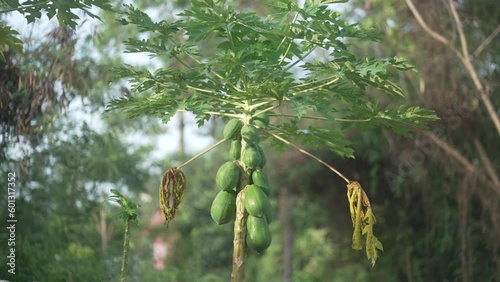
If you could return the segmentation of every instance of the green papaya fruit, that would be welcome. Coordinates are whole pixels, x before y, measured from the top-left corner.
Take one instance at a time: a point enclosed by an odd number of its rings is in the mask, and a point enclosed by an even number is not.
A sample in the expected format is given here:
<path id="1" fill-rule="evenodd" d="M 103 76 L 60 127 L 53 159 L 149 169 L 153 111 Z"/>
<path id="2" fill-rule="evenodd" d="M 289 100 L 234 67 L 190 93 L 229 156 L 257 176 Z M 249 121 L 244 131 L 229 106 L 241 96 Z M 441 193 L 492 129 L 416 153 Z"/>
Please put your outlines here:
<path id="1" fill-rule="evenodd" d="M 232 161 L 228 161 L 221 166 L 217 172 L 216 177 L 216 183 L 217 187 L 224 191 L 228 191 L 234 189 L 238 184 L 240 177 L 241 170 L 239 165 Z"/>
<path id="2" fill-rule="evenodd" d="M 211 210 L 211 216 L 214 221 L 219 225 L 227 223 L 235 219 L 236 213 L 236 193 L 231 191 L 219 191 L 212 203 Z"/>
<path id="3" fill-rule="evenodd" d="M 259 166 L 261 168 L 265 166 L 267 162 L 267 159 L 263 150 L 260 145 L 256 144 L 255 146 L 258 151 L 259 151 L 261 158 L 261 162 Z"/>
<path id="4" fill-rule="evenodd" d="M 267 114 L 263 113 L 256 116 L 252 119 L 253 124 L 254 124 L 259 127 L 264 128 L 268 126 L 269 124 L 269 117 Z"/>
<path id="5" fill-rule="evenodd" d="M 244 204 L 246 211 L 251 215 L 257 217 L 266 217 L 267 221 L 270 222 L 272 221 L 272 208 L 268 198 L 265 194 L 262 189 L 255 185 L 248 185 L 245 191 Z"/>
<path id="6" fill-rule="evenodd" d="M 272 240 L 271 233 L 267 221 L 265 217 L 260 218 L 249 215 L 247 219 L 247 236 L 246 241 L 248 246 L 256 252 L 260 253 L 267 249 L 270 245 Z"/>
<path id="7" fill-rule="evenodd" d="M 254 126 L 250 124 L 245 124 L 241 129 L 241 135 L 243 139 L 244 140 L 249 144 L 257 144 L 259 141 L 259 133 L 258 129 Z"/>
<path id="8" fill-rule="evenodd" d="M 231 141 L 230 152 L 229 150 L 230 157 L 234 159 L 235 160 L 239 160 L 241 156 L 241 140 L 237 139 L 235 139 Z"/>
<path id="9" fill-rule="evenodd" d="M 253 171 L 251 176 L 253 184 L 261 188 L 268 197 L 271 191 L 271 187 L 266 173 L 260 169 L 256 169 L 258 170 Z"/>
<path id="10" fill-rule="evenodd" d="M 260 153 L 256 147 L 257 146 L 248 145 L 245 149 L 243 153 L 242 160 L 244 165 L 249 168 L 255 169 L 260 167 L 261 166 L 262 158 Z"/>
<path id="11" fill-rule="evenodd" d="M 243 123 L 241 120 L 237 119 L 230 119 L 224 128 L 223 131 L 223 135 L 225 139 L 238 139 Z"/>

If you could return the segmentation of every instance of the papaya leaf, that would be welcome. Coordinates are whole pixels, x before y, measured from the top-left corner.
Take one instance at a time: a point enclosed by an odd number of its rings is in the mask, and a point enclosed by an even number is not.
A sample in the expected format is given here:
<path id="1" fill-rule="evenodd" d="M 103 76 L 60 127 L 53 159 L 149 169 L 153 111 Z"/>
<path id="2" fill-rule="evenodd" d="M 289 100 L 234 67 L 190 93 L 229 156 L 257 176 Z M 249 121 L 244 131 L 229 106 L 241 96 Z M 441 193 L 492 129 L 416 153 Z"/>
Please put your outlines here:
<path id="1" fill-rule="evenodd" d="M 417 107 L 402 105 L 395 109 L 381 109 L 378 100 L 374 100 L 361 104 L 353 104 L 350 108 L 346 109 L 349 113 L 343 117 L 346 119 L 355 121 L 360 120 L 366 120 L 370 122 L 365 124 L 370 127 L 383 125 L 390 128 L 395 132 L 406 137 L 411 137 L 413 128 L 417 128 L 423 130 L 428 130 L 428 123 L 439 119 L 434 111 Z"/>
<path id="2" fill-rule="evenodd" d="M 372 262 L 372 266 L 374 266 L 378 257 L 378 250 L 383 251 L 383 247 L 381 242 L 374 236 L 373 231 L 373 226 L 376 221 L 373 215 L 371 208 L 368 208 L 365 215 L 363 219 L 365 221 L 365 225 L 363 229 L 363 235 L 365 236 L 366 240 L 365 246 L 368 259 Z"/>
<path id="3" fill-rule="evenodd" d="M 352 248 L 356 250 L 362 250 L 362 246 L 361 242 L 363 225 L 362 227 L 363 220 L 362 222 L 363 214 L 361 197 L 361 191 L 359 186 L 353 185 L 350 183 L 348 186 L 348 198 L 351 215 L 352 220 L 354 229 L 352 239 Z"/>
<path id="4" fill-rule="evenodd" d="M 138 219 L 138 215 L 137 211 L 140 206 L 136 203 L 128 199 L 116 189 L 111 189 L 112 196 L 110 194 L 109 199 L 114 202 L 115 202 L 120 205 L 122 209 L 120 212 L 119 216 L 122 220 L 126 221 L 128 220 L 137 221 Z"/>
<path id="5" fill-rule="evenodd" d="M 176 113 L 180 106 L 178 102 L 169 95 L 165 93 L 162 94 L 152 95 L 148 97 L 135 97 L 128 95 L 114 100 L 108 104 L 106 111 L 108 112 L 120 108 L 125 113 L 128 118 L 133 118 L 145 115 L 160 118 L 166 124 Z"/>
<path id="6" fill-rule="evenodd" d="M 271 7 L 299 13 L 300 17 L 295 23 L 286 23 L 271 17 L 264 20 L 252 13 L 237 13 L 230 7 L 223 7 L 212 1 L 194 1 L 191 9 L 179 14 L 184 19 L 171 23 L 164 21 L 154 22 L 148 15 L 128 4 L 125 18 L 119 20 L 124 24 L 136 24 L 141 31 L 150 33 L 150 37 L 145 39 L 131 39 L 126 42 L 128 52 L 147 52 L 155 56 L 166 55 L 205 77 L 184 75 L 185 83 L 190 86 L 206 90 L 195 100 L 205 99 L 205 103 L 196 103 L 189 109 L 197 112 L 204 120 L 207 112 L 216 112 L 224 107 L 219 103 L 214 103 L 211 99 L 218 99 L 222 96 L 231 104 L 249 99 L 268 98 L 293 103 L 297 118 L 309 113 L 319 113 L 328 118 L 340 109 L 329 106 L 338 98 L 353 104 L 362 104 L 363 100 L 359 90 L 364 90 L 366 86 L 372 86 L 394 95 L 402 95 L 399 87 L 390 81 L 391 76 L 386 68 L 394 66 L 404 70 L 412 67 L 403 60 L 395 59 L 357 59 L 348 51 L 341 37 L 360 37 L 370 40 L 376 39 L 374 34 L 360 26 L 348 24 L 339 18 L 340 14 L 321 4 L 325 1 L 308 1 L 304 9 L 287 1 L 268 1 Z M 327 139 L 324 132 L 318 132 L 311 143 L 323 142 L 339 155 L 352 157 L 352 151 L 346 148 L 346 141 L 330 134 Z M 335 57 L 329 62 L 307 63 L 303 53 L 318 47 L 331 49 Z M 217 46 L 218 50 L 208 57 L 198 51 L 198 42 L 207 39 L 210 33 L 224 40 Z M 139 92 L 152 88 L 162 86 L 146 76 L 139 80 L 137 76 L 130 81 L 135 90 Z M 301 68 L 308 71 L 307 75 L 299 80 L 293 78 L 290 68 L 302 62 Z M 176 37 L 169 36 L 182 30 L 188 36 L 183 43 L 175 43 Z M 161 81 L 165 87 L 170 87 L 175 79 Z M 352 108 L 354 114 L 359 115 L 358 108 Z M 205 106 L 210 105 L 216 107 L 210 109 Z M 296 93 L 304 93 L 299 98 Z M 210 95 L 201 95 L 206 93 L 215 93 Z M 244 110 L 235 108 L 236 112 Z M 311 18 L 305 22 L 303 18 Z M 300 44 L 293 40 L 301 40 Z M 345 82 L 351 80 L 351 85 Z"/>
<path id="7" fill-rule="evenodd" d="M 23 14 L 28 22 L 31 23 L 43 16 L 42 12 L 44 12 L 47 16 L 50 19 L 56 16 L 61 27 L 62 26 L 68 26 L 74 29 L 77 25 L 77 21 L 79 18 L 75 10 L 80 10 L 91 17 L 99 19 L 99 16 L 90 11 L 94 8 L 99 8 L 105 10 L 112 11 L 112 6 L 109 0 L 74 0 L 56 1 L 34 0 L 30 0 L 20 3 L 17 1 L 9 0 L 8 4 L 14 9 Z"/>
<path id="8" fill-rule="evenodd" d="M 2 0 L 2 2 L 6 3 L 9 7 L 14 8 L 18 7 L 20 4 L 19 5 L 19 0 Z"/>
<path id="9" fill-rule="evenodd" d="M 356 250 L 361 250 L 362 246 L 361 241 L 363 236 L 365 239 L 365 248 L 367 257 L 371 262 L 373 267 L 378 257 L 378 250 L 383 251 L 383 245 L 373 233 L 373 226 L 376 222 L 376 218 L 373 214 L 368 197 L 358 182 L 352 181 L 347 186 L 347 194 L 351 216 L 353 223 L 354 230 L 352 240 L 352 248 Z"/>
<path id="10" fill-rule="evenodd" d="M 5 24 L 0 23 L 0 54 L 3 58 L 4 57 L 3 53 L 6 51 L 11 50 L 14 52 L 18 53 L 22 53 L 23 49 L 23 42 L 17 37 L 19 34 L 17 31 L 13 30 L 8 26 L 3 25 Z"/>

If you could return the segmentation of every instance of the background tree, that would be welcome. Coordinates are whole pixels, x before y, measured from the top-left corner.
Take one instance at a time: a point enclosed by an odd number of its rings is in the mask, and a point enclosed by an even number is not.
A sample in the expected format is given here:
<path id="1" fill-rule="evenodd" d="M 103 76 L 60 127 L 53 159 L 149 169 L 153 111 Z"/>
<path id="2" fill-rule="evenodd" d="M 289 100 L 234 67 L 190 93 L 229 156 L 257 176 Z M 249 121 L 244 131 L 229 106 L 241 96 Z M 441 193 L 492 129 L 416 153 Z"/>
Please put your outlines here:
<path id="1" fill-rule="evenodd" d="M 404 73 L 400 80 L 410 99 L 416 103 L 436 110 L 441 119 L 430 132 L 419 132 L 415 140 L 408 142 L 385 133 L 369 132 L 370 140 L 365 146 L 383 148 L 389 155 L 371 154 L 364 156 L 372 170 L 384 171 L 385 179 L 379 179 L 377 193 L 387 200 L 387 214 L 399 214 L 386 224 L 397 226 L 397 230 L 386 234 L 400 234 L 390 240 L 400 242 L 388 257 L 387 274 L 400 272 L 391 279 L 415 280 L 434 279 L 468 281 L 472 279 L 491 280 L 498 275 L 497 233 L 498 193 L 498 164 L 495 160 L 499 152 L 494 144 L 498 143 L 498 133 L 495 129 L 495 118 L 487 108 L 471 72 L 478 73 L 477 78 L 487 91 L 492 105 L 497 109 L 495 91 L 498 87 L 497 47 L 498 21 L 493 20 L 499 9 L 487 1 L 480 3 L 465 1 L 462 5 L 431 1 L 418 1 L 402 3 L 395 1 L 358 1 L 357 15 L 364 15 L 366 23 L 384 31 L 384 40 L 381 46 L 365 47 L 373 53 L 390 55 L 396 53 L 414 61 L 420 74 Z M 374 271 L 381 274 L 386 267 L 382 266 Z M 465 45 L 470 56 L 463 56 Z M 484 228 L 489 229 L 485 237 Z"/>
<path id="2" fill-rule="evenodd" d="M 430 132 L 417 132 L 414 139 L 401 138 L 384 129 L 365 127 L 345 130 L 345 137 L 355 141 L 356 160 L 340 159 L 321 146 L 311 151 L 361 183 L 371 198 L 379 223 L 378 233 L 387 248 L 372 270 L 362 254 L 351 252 L 352 222 L 348 215 L 344 189 L 329 189 L 341 185 L 329 171 L 294 150 L 275 155 L 269 147 L 263 146 L 270 163 L 298 164 L 294 169 L 285 167 L 267 168 L 274 188 L 270 198 L 273 209 L 280 219 L 272 222 L 273 243 L 264 255 L 248 254 L 247 277 L 250 281 L 306 280 L 311 281 L 351 281 L 492 280 L 499 275 L 498 242 L 499 237 L 497 180 L 498 138 L 494 122 L 459 56 L 424 29 L 404 1 L 351 1 L 353 13 L 346 18 L 383 31 L 383 40 L 376 44 L 350 39 L 346 42 L 357 55 L 383 57 L 401 56 L 411 59 L 420 72 L 399 72 L 397 78 L 409 103 L 434 109 L 442 120 L 433 124 Z M 106 102 L 130 94 L 121 82 L 105 89 L 107 73 L 102 65 L 119 65 L 125 60 L 118 55 L 126 38 L 143 39 L 146 34 L 116 22 L 113 10 L 100 13 L 101 24 L 79 44 L 83 32 L 64 28 L 55 30 L 45 41 L 33 37 L 21 52 L 19 38 L 8 24 L 1 25 L 0 42 L 4 58 L 0 91 L 3 153 L 0 170 L 20 172 L 18 215 L 23 224 L 18 230 L 19 280 L 36 280 L 115 281 L 119 275 L 123 236 L 117 208 L 102 201 L 110 189 L 116 188 L 141 204 L 139 227 L 131 232 L 129 281 L 221 281 L 229 277 L 231 226 L 218 227 L 210 221 L 208 213 L 216 189 L 213 183 L 217 167 L 228 158 L 229 145 L 222 145 L 183 169 L 190 178 L 188 191 L 175 219 L 167 229 L 155 223 L 157 189 L 161 171 L 188 159 L 191 153 L 161 156 L 161 162 L 151 153 L 160 149 L 131 142 L 135 136 L 153 136 L 164 131 L 153 118 L 127 119 L 116 111 L 102 116 L 103 124 L 99 129 L 85 116 L 73 115 L 75 104 L 86 113 L 101 113 Z M 495 1 L 465 1 L 454 5 L 467 43 L 472 65 L 494 108 L 498 108 L 496 96 L 498 85 L 498 8 Z M 452 10 L 447 2 L 413 1 L 427 27 L 452 43 L 460 52 L 462 45 Z M 187 0 L 164 5 L 164 1 L 135 1 L 134 5 L 149 14 L 154 21 L 160 21 L 188 8 Z M 164 271 L 154 270 L 153 243 L 160 236 L 168 247 Z M 236 11 L 251 9 L 264 18 L 270 12 L 256 1 L 234 1 Z M 141 60 L 137 65 L 153 71 L 147 63 L 183 70 L 181 65 L 163 55 L 157 60 Z M 395 107 L 394 102 L 368 88 L 364 97 L 380 100 L 380 107 Z M 217 139 L 221 136 L 220 122 L 211 119 L 212 127 L 205 129 Z M 201 46 L 204 54 L 215 53 L 215 43 Z M 0 13 L 5 14 L 17 6 L 10 1 Z M 271 123 L 280 124 L 290 118 L 274 116 Z M 51 6 L 55 18 L 59 10 L 73 12 L 77 11 Z M 76 12 L 83 21 L 92 22 L 84 12 Z M 318 62 L 324 58 L 325 52 L 314 52 Z M 313 121 L 302 121 L 299 126 L 315 125 Z M 122 9 L 121 2 L 115 1 L 111 7 Z M 71 16 L 65 18 L 78 24 L 79 20 Z M 54 267 L 44 268 L 48 260 Z M 186 116 L 186 126 L 193 122 Z"/>
<path id="3" fill-rule="evenodd" d="M 114 207 L 103 203 L 110 186 L 135 194 L 144 189 L 147 169 L 139 166 L 149 153 L 148 147 L 138 147 L 122 140 L 125 134 L 118 126 L 106 126 L 116 124 L 120 115 L 109 116 L 101 125 L 100 120 L 92 120 L 94 112 L 101 114 L 106 96 L 103 91 L 113 97 L 114 88 L 107 88 L 107 73 L 87 50 L 78 49 L 84 39 L 78 38 L 69 25 L 77 19 L 75 15 L 48 33 L 28 37 L 22 51 L 0 41 L 2 79 L 0 83 L 1 128 L 2 132 L 1 171 L 17 172 L 16 216 L 20 223 L 16 229 L 16 271 L 16 275 L 9 278 L 5 263 L 1 268 L 2 278 L 24 280 L 71 280 L 78 281 L 107 280 L 119 274 L 119 266 L 113 261 L 121 251 L 121 245 L 114 243 L 119 236 L 113 229 L 114 224 L 108 219 L 114 217 Z M 5 248 L 8 234 L 2 232 L 1 241 Z M 39 13 L 28 12 L 41 18 L 42 6 L 37 6 Z M 1 200 L 6 203 L 7 193 L 2 193 Z M 55 267 L 45 268 L 47 263 Z M 3 208 L 0 214 L 5 215 Z M 73 13 L 78 11 L 66 10 Z"/>

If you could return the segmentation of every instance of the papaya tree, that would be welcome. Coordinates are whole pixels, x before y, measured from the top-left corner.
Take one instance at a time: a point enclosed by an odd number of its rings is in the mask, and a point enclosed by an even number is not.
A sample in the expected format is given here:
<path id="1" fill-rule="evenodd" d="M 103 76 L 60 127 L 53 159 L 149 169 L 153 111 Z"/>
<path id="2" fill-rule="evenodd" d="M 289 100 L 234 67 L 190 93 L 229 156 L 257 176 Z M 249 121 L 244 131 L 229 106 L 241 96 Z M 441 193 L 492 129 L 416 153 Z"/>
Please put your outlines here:
<path id="1" fill-rule="evenodd" d="M 359 58 L 349 51 L 349 40 L 375 41 L 379 38 L 377 32 L 342 20 L 332 4 L 346 1 L 306 0 L 302 6 L 293 1 L 281 0 L 267 0 L 268 15 L 265 19 L 251 12 L 238 12 L 224 1 L 192 0 L 190 9 L 179 14 L 176 21 L 154 21 L 145 13 L 128 4 L 119 23 L 135 25 L 145 35 L 143 40 L 131 39 L 126 42 L 128 52 L 144 52 L 153 57 L 166 58 L 177 62 L 178 68 L 159 68 L 153 72 L 128 65 L 114 70 L 117 79 L 128 78 L 133 94 L 111 101 L 108 110 L 123 110 L 131 118 L 144 115 L 154 116 L 166 123 L 178 112 L 192 112 L 200 126 L 214 116 L 227 122 L 221 140 L 199 154 L 195 158 L 225 142 L 231 142 L 230 159 L 218 169 L 215 184 L 220 190 L 214 199 L 211 210 L 212 217 L 217 224 L 234 223 L 234 240 L 232 281 L 245 281 L 244 265 L 247 247 L 261 253 L 272 243 L 268 225 L 272 218 L 268 197 L 271 189 L 265 172 L 266 158 L 262 143 L 267 141 L 274 150 L 290 146 L 311 157 L 330 169 L 345 181 L 353 227 L 352 247 L 357 250 L 365 248 L 368 259 L 374 264 L 383 245 L 373 233 L 373 226 L 376 222 L 368 197 L 358 182 L 352 180 L 307 150 L 325 146 L 338 156 L 354 158 L 351 142 L 345 135 L 346 128 L 352 125 L 367 126 L 386 126 L 405 136 L 411 136 L 412 128 L 427 129 L 426 124 L 438 118 L 432 111 L 403 104 L 395 108 L 383 108 L 381 101 L 386 97 L 405 98 L 401 88 L 393 82 L 397 71 L 414 70 L 413 66 L 406 60 L 399 58 Z M 177 167 L 170 168 L 162 178 L 160 188 L 160 204 L 167 223 L 174 217 L 185 190 L 189 191 L 189 176 L 181 171 L 192 159 Z M 364 90 L 368 87 L 376 88 L 381 96 L 369 97 Z M 216 47 L 211 51 L 203 47 L 210 44 Z"/>

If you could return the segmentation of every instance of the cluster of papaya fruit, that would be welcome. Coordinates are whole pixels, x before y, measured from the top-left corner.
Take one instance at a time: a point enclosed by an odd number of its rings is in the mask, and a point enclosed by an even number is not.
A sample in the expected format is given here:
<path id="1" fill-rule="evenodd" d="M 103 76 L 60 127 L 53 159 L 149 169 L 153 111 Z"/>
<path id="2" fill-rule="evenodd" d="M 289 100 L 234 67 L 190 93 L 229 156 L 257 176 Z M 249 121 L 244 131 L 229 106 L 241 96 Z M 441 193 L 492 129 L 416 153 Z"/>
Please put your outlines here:
<path id="1" fill-rule="evenodd" d="M 271 191 L 271 187 L 266 174 L 262 169 L 265 165 L 267 160 L 263 151 L 259 144 L 260 138 L 258 127 L 263 128 L 269 124 L 268 115 L 262 114 L 251 119 L 249 123 L 245 124 L 239 119 L 232 119 L 226 125 L 223 131 L 224 138 L 231 141 L 230 156 L 233 160 L 224 163 L 219 169 L 216 175 L 216 186 L 220 189 L 211 206 L 211 215 L 216 224 L 224 224 L 236 219 L 236 198 L 238 193 L 244 193 L 244 206 L 248 215 L 246 223 L 247 229 L 246 241 L 248 246 L 259 253 L 268 248 L 272 239 L 268 224 L 272 221 L 272 209 L 268 197 Z"/>

